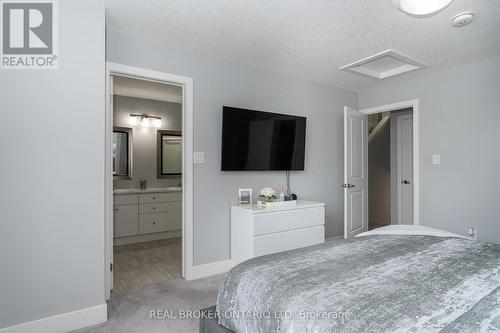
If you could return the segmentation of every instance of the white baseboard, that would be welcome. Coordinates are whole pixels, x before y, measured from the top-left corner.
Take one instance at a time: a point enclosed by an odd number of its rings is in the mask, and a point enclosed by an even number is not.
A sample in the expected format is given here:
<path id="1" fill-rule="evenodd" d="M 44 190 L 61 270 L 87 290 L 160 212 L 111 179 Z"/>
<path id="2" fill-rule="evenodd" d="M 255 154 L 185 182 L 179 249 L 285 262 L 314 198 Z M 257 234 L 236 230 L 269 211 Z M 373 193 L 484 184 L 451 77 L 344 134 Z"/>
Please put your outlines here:
<path id="1" fill-rule="evenodd" d="M 191 272 L 185 275 L 186 280 L 193 280 L 218 274 L 224 273 L 230 270 L 233 266 L 232 260 L 228 259 L 229 260 L 224 260 L 216 262 L 206 264 L 198 265 L 193 266 Z"/>
<path id="2" fill-rule="evenodd" d="M 96 306 L 87 308 L 71 312 L 65 313 L 28 322 L 0 329 L 0 333 L 62 333 L 102 323 L 107 321 L 107 304 L 103 304 Z"/>

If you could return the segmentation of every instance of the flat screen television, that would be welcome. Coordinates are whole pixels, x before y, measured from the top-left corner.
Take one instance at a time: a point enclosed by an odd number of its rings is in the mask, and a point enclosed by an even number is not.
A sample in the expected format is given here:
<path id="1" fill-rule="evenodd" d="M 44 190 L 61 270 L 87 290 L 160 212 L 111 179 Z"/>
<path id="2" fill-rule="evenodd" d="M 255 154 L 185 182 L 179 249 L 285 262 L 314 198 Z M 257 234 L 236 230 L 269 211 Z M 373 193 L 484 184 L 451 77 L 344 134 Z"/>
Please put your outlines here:
<path id="1" fill-rule="evenodd" d="M 222 156 L 221 171 L 259 171 L 282 170 L 304 170 L 306 125 L 306 118 L 297 116 L 265 112 L 224 106 L 222 114 Z"/>

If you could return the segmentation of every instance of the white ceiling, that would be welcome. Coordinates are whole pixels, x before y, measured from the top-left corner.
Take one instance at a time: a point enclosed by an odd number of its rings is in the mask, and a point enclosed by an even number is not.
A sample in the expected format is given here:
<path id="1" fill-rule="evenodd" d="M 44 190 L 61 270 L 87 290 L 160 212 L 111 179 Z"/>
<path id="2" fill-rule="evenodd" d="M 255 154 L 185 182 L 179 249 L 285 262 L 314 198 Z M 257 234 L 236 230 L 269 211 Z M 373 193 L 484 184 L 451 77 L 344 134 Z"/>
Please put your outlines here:
<path id="1" fill-rule="evenodd" d="M 339 70 L 339 67 L 388 49 L 394 49 L 430 65 L 425 71 L 432 71 L 491 56 L 500 53 L 500 0 L 457 0 L 444 10 L 433 17 L 421 19 L 410 17 L 398 11 L 391 0 L 168 0 L 106 0 L 108 11 L 108 29 L 161 40 L 165 44 L 216 57 L 223 58 L 298 77 L 350 89 L 359 90 L 377 82 L 377 81 Z M 452 27 L 451 18 L 458 13 L 467 10 L 475 12 L 477 18 L 470 25 L 459 28 Z M 405 76 L 415 75 L 408 72 Z"/>

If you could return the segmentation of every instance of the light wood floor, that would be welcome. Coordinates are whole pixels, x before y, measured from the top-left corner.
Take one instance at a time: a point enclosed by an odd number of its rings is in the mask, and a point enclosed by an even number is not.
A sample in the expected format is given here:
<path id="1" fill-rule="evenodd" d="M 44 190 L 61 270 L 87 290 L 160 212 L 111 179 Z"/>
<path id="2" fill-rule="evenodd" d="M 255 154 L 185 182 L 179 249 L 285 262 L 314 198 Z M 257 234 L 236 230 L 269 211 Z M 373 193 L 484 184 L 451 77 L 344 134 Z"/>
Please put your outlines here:
<path id="1" fill-rule="evenodd" d="M 181 238 L 174 238 L 169 239 L 117 246 L 114 247 L 114 280 L 113 293 L 119 293 L 135 289 L 139 289 L 147 285 L 181 278 L 181 263 L 182 257 L 181 242 Z"/>

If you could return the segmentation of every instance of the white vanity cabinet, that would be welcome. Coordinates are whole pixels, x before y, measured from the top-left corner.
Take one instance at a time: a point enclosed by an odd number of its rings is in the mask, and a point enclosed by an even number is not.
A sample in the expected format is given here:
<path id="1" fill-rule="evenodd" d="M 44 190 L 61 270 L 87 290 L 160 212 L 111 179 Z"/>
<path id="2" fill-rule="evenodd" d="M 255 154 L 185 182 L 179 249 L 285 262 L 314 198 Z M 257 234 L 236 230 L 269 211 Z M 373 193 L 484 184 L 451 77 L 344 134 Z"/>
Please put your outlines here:
<path id="1" fill-rule="evenodd" d="M 127 244 L 146 241 L 177 237 L 181 236 L 182 220 L 182 196 L 181 192 L 148 192 L 146 193 L 140 192 L 138 193 L 114 194 L 114 231 L 115 245 Z"/>
<path id="2" fill-rule="evenodd" d="M 114 236 L 115 238 L 131 236 L 138 234 L 138 225 L 137 220 L 138 212 L 138 208 L 137 204 L 130 204 L 126 205 L 115 205 L 114 210 Z"/>
<path id="3" fill-rule="evenodd" d="M 182 229 L 182 201 L 171 201 L 166 204 L 169 218 L 167 220 L 167 230 L 178 230 Z"/>

